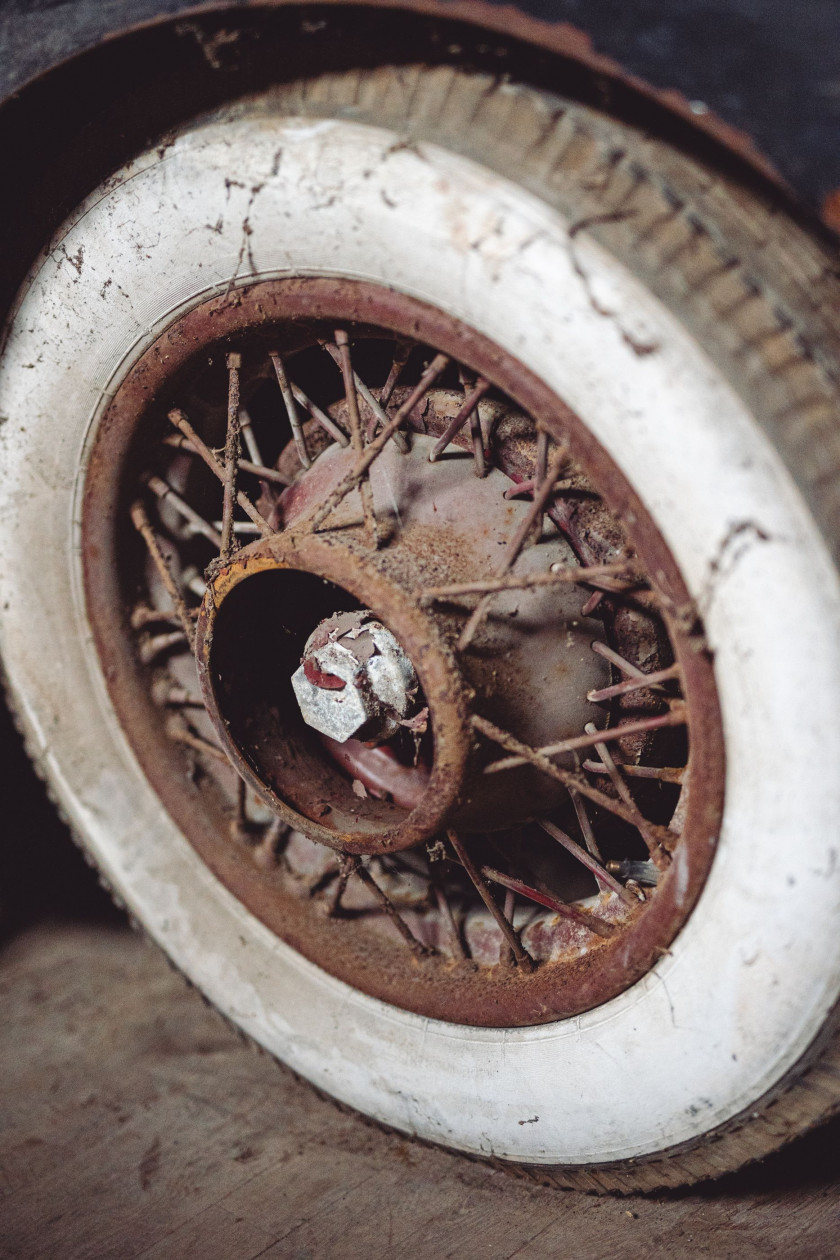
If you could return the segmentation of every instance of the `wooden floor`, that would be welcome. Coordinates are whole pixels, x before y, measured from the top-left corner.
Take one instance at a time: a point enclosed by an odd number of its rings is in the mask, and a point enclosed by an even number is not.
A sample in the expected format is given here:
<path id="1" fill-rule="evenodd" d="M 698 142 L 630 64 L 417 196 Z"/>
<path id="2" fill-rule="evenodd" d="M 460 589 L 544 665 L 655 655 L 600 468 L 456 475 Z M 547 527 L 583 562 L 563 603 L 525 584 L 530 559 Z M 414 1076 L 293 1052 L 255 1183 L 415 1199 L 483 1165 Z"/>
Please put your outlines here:
<path id="1" fill-rule="evenodd" d="M 653 1198 L 600 1199 L 523 1184 L 487 1167 L 385 1134 L 322 1099 L 274 1062 L 243 1044 L 144 940 L 120 925 L 95 922 L 31 926 L 10 939 L 0 955 L 0 1253 L 4 1258 L 234 1260 L 283 1257 L 436 1260 L 645 1257 L 809 1257 L 840 1257 L 840 1127 L 831 1126 L 757 1169 L 697 1191 Z"/>

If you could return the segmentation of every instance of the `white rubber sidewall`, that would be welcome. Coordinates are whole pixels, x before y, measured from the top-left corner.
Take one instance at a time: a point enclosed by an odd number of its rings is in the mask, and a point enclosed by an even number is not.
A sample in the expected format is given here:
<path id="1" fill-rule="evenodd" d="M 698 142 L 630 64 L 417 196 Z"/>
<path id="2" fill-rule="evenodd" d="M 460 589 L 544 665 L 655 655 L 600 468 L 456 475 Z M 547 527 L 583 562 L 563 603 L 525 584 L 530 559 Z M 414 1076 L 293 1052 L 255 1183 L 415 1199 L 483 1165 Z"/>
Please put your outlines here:
<path id="1" fill-rule="evenodd" d="M 91 197 L 36 267 L 11 325 L 0 370 L 0 645 L 17 703 L 70 818 L 132 910 L 190 978 L 248 1033 L 326 1091 L 392 1126 L 469 1151 L 527 1162 L 586 1163 L 640 1156 L 690 1139 L 744 1110 L 798 1060 L 820 1028 L 839 991 L 840 874 L 836 860 L 840 753 L 840 588 L 823 541 L 783 465 L 736 394 L 676 320 L 623 268 L 530 194 L 465 160 L 429 145 L 408 149 L 388 132 L 354 123 L 242 117 L 206 125 L 132 165 Z M 308 273 L 355 277 L 394 288 L 443 308 L 512 352 L 570 403 L 622 469 L 661 528 L 704 615 L 722 703 L 727 752 L 726 811 L 716 857 L 699 905 L 667 957 L 631 991 L 580 1017 L 536 1028 L 484 1030 L 427 1020 L 362 996 L 302 959 L 261 925 L 209 874 L 144 780 L 108 703 L 85 618 L 78 559 L 78 507 L 85 460 L 98 417 L 129 367 L 175 314 L 247 277 Z M 657 348 L 637 354 L 639 339 Z"/>

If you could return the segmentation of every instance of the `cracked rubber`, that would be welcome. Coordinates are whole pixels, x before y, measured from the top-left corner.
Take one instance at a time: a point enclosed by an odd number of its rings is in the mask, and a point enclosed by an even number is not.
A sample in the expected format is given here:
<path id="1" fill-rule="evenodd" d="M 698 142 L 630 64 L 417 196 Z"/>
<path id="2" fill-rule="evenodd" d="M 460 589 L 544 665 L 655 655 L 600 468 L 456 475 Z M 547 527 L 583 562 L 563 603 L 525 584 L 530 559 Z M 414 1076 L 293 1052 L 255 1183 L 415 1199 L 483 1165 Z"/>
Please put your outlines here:
<path id="1" fill-rule="evenodd" d="M 625 265 L 679 318 L 748 406 L 802 491 L 836 562 L 840 559 L 840 427 L 837 422 L 840 363 L 838 260 L 775 207 L 659 141 L 575 103 L 518 85 L 445 67 L 409 66 L 329 75 L 276 88 L 272 104 L 289 113 L 366 122 L 396 130 L 410 144 L 426 140 L 463 155 L 513 181 L 563 213 L 574 225 L 572 236 L 585 232 Z M 840 1109 L 840 1013 L 836 1009 L 799 1063 L 748 1111 L 692 1142 L 635 1160 L 579 1167 L 515 1165 L 494 1159 L 498 1166 L 535 1181 L 597 1193 L 648 1192 L 716 1177 L 769 1154 Z M 35 742 L 28 739 L 29 752 L 40 762 Z M 634 352 L 643 356 L 649 349 L 640 342 Z"/>

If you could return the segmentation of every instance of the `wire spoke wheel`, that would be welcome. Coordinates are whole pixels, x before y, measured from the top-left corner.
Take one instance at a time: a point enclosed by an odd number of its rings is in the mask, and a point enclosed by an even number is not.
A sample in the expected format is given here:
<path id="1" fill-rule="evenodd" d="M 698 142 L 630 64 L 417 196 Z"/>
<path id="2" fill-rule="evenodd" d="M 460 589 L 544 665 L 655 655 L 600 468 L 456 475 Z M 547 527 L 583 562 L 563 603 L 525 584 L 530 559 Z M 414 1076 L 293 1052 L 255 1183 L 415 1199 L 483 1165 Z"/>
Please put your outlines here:
<path id="1" fill-rule="evenodd" d="M 836 833 L 840 695 L 836 281 L 820 249 L 791 223 L 675 151 L 581 105 L 444 66 L 335 72 L 282 86 L 198 120 L 118 172 L 76 211 L 33 269 L 6 332 L 1 364 L 0 633 L 9 686 L 31 749 L 89 854 L 140 923 L 228 1019 L 319 1087 L 391 1127 L 567 1185 L 617 1190 L 684 1184 L 759 1157 L 836 1109 L 838 995 Z"/>
<path id="2" fill-rule="evenodd" d="M 283 936 L 291 930 L 308 957 L 366 991 L 431 1016 L 487 1025 L 543 1022 L 586 1009 L 632 983 L 666 948 L 697 896 L 712 853 L 706 833 L 723 796 L 714 682 L 698 616 L 651 523 L 636 511 L 637 548 L 577 455 L 580 423 L 559 401 L 540 397 L 537 419 L 483 372 L 485 361 L 522 389 L 521 368 L 441 314 L 368 287 L 314 279 L 260 283 L 241 296 L 222 340 L 205 344 L 203 329 L 218 333 L 218 303 L 194 309 L 167 337 L 189 348 L 182 362 L 152 346 L 118 390 L 90 459 L 95 474 L 82 519 L 98 562 L 88 566 L 88 602 L 116 704 L 141 758 L 154 742 L 165 769 L 160 793 L 176 805 L 188 834 L 229 886 Z M 191 830 L 188 785 L 199 777 L 214 811 L 208 828 Z M 470 342 L 482 362 L 461 360 L 404 330 L 425 326 L 448 344 Z M 122 529 L 103 540 L 101 524 L 130 519 L 142 542 Z M 148 394 L 159 363 L 152 408 L 138 406 L 137 380 Z M 608 493 L 621 477 L 600 455 Z M 393 679 L 395 651 L 408 677 Z M 372 322 L 389 313 L 397 329 Z"/>

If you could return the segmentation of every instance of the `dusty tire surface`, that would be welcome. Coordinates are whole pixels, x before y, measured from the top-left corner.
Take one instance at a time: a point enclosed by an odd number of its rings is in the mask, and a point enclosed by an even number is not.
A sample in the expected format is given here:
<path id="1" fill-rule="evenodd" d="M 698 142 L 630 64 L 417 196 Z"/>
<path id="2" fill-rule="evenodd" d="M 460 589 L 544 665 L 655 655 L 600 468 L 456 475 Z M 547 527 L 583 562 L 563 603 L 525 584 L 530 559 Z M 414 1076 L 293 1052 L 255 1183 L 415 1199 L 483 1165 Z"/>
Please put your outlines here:
<path id="1" fill-rule="evenodd" d="M 415 67 L 323 76 L 235 104 L 131 165 L 90 197 L 37 263 L 8 329 L 0 374 L 3 516 L 1 642 L 11 694 L 32 754 L 76 831 L 120 897 L 177 965 L 234 1023 L 320 1088 L 393 1128 L 499 1162 L 551 1184 L 601 1191 L 651 1190 L 712 1177 L 761 1157 L 835 1112 L 840 1104 L 837 817 L 840 805 L 831 770 L 840 754 L 837 560 L 840 537 L 837 262 L 786 217 L 657 141 L 571 102 L 465 72 Z M 88 636 L 75 548 L 85 456 L 104 404 L 150 338 L 201 295 L 247 284 L 257 276 L 306 270 L 306 248 L 315 250 L 311 270 L 368 276 L 457 310 L 460 317 L 496 338 L 572 403 L 641 494 L 680 563 L 715 655 L 728 745 L 727 811 L 711 876 L 694 914 L 666 957 L 630 993 L 562 1025 L 490 1032 L 427 1024 L 346 990 L 284 946 L 214 882 L 150 791 L 112 715 Z M 36 520 L 45 534 L 45 565 L 34 580 L 26 568 Z M 202 248 L 166 244 L 186 221 Z"/>

